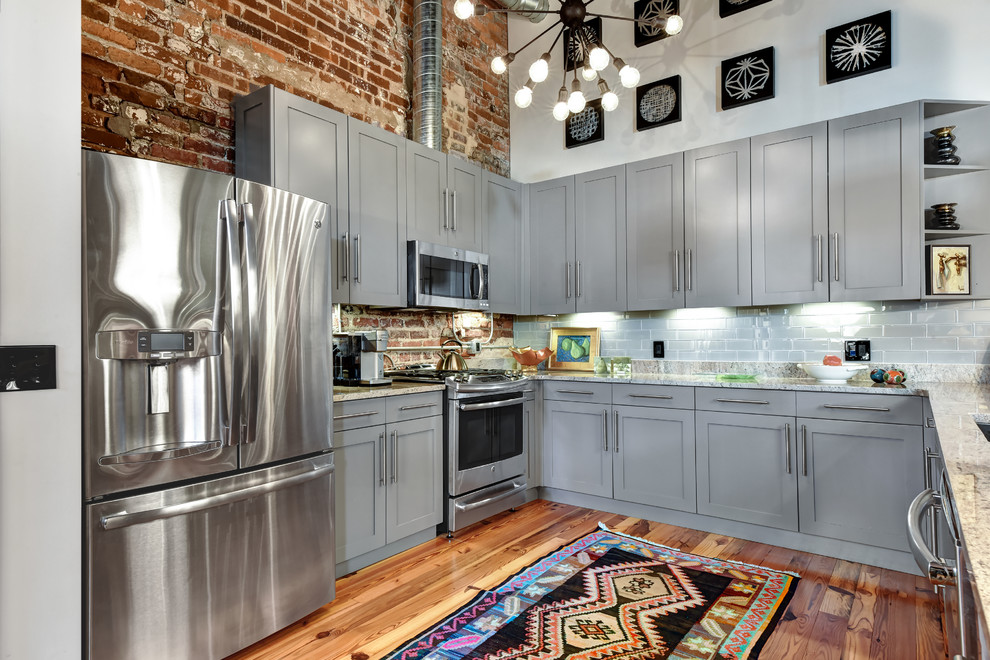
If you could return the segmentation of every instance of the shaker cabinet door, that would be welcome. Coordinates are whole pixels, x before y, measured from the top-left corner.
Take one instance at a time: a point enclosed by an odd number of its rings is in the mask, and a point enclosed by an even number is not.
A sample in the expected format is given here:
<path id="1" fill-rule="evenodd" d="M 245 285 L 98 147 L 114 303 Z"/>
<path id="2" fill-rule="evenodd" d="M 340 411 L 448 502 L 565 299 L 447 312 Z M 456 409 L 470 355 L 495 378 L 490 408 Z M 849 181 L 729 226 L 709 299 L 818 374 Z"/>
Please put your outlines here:
<path id="1" fill-rule="evenodd" d="M 334 502 L 336 537 L 336 561 L 340 563 L 385 545 L 385 494 L 386 490 L 385 443 L 385 425 L 369 427 L 339 432 L 334 435 L 334 459 L 335 463 Z"/>
<path id="2" fill-rule="evenodd" d="M 482 208 L 483 194 L 483 172 L 481 167 L 474 163 L 455 157 L 447 156 L 447 185 L 450 197 L 450 225 L 446 244 L 452 247 L 478 252 L 484 252 L 484 217 Z"/>
<path id="3" fill-rule="evenodd" d="M 490 311 L 494 313 L 513 314 L 529 313 L 524 298 L 528 276 L 527 249 L 529 241 L 524 239 L 523 208 L 523 188 L 521 184 L 485 171 L 483 178 L 483 211 L 487 237 L 486 250 L 489 255 L 489 295 Z"/>
<path id="4" fill-rule="evenodd" d="M 574 176 L 558 179 L 530 185 L 531 279 L 531 314 L 562 314 L 576 311 L 575 285 L 574 189 Z"/>
<path id="5" fill-rule="evenodd" d="M 442 451 L 443 443 L 442 416 L 434 416 L 388 425 L 386 437 L 389 472 L 386 479 L 388 484 L 386 538 L 389 543 L 439 524 L 443 516 L 442 502 L 444 481 L 442 472 L 443 460 Z"/>
<path id="6" fill-rule="evenodd" d="M 440 244 L 444 244 L 450 223 L 449 208 L 449 193 L 447 186 L 446 155 L 440 152 L 415 142 L 407 142 L 406 147 L 406 172 L 407 214 L 406 219 L 407 239 Z"/>
<path id="7" fill-rule="evenodd" d="M 612 455 L 609 443 L 610 432 L 610 406 L 554 401 L 544 401 L 544 449 L 543 456 L 544 486 L 605 497 L 612 497 Z"/>
<path id="8" fill-rule="evenodd" d="M 625 166 L 617 166 L 575 176 L 575 282 L 576 308 L 578 312 L 602 312 L 622 310 L 626 304 L 626 209 Z"/>
<path id="9" fill-rule="evenodd" d="M 691 410 L 683 410 L 629 406 L 613 406 L 614 433 L 613 444 L 614 499 L 691 512 L 697 510 L 695 477 L 695 413 Z"/>

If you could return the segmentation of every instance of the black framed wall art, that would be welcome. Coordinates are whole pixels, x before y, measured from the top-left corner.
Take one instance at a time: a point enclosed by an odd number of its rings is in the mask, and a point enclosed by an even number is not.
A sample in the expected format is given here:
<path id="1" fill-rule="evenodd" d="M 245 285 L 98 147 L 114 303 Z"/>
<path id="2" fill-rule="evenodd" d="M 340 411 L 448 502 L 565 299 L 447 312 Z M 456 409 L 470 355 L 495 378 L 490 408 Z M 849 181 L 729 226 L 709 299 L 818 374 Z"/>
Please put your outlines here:
<path id="1" fill-rule="evenodd" d="M 602 29 L 602 20 L 599 16 L 585 21 L 579 28 L 574 29 L 566 28 L 563 34 L 563 45 L 565 57 L 565 71 L 570 71 L 583 66 L 587 53 L 601 41 Z"/>
<path id="2" fill-rule="evenodd" d="M 679 14 L 679 0 L 635 0 L 634 5 L 634 19 L 650 20 Z M 634 46 L 640 47 L 665 38 L 669 36 L 663 27 L 638 23 L 634 24 Z"/>
<path id="3" fill-rule="evenodd" d="M 585 109 L 578 113 L 572 113 L 565 121 L 565 148 L 572 148 L 604 140 L 604 112 L 601 106 L 601 98 L 587 102 Z"/>
<path id="4" fill-rule="evenodd" d="M 641 131 L 681 121 L 681 80 L 679 74 L 661 80 L 641 85 L 636 90 L 636 118 L 635 127 L 637 131 Z"/>
<path id="5" fill-rule="evenodd" d="M 771 0 L 719 0 L 719 16 L 723 18 L 733 15 L 759 5 L 769 2 Z"/>
<path id="6" fill-rule="evenodd" d="M 774 67 L 775 47 L 770 47 L 725 60 L 721 64 L 721 106 L 723 110 L 774 98 L 775 94 Z"/>
<path id="7" fill-rule="evenodd" d="M 825 34 L 825 67 L 826 83 L 830 84 L 851 78 L 892 68 L 892 15 L 890 10 L 875 15 L 828 29 Z"/>

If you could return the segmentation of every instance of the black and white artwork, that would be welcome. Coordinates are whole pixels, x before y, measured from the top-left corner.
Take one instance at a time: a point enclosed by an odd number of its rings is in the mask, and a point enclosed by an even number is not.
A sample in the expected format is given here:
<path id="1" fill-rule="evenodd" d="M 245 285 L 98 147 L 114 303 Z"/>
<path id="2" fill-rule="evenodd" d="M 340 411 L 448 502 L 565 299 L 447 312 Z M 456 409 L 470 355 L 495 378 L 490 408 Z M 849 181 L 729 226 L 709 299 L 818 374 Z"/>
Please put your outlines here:
<path id="1" fill-rule="evenodd" d="M 601 106 L 601 99 L 596 99 L 588 102 L 584 110 L 578 113 L 570 115 L 565 122 L 565 148 L 572 148 L 604 140 L 604 112 Z"/>
<path id="2" fill-rule="evenodd" d="M 890 68 L 892 64 L 891 54 L 892 48 L 891 10 L 829 29 L 825 33 L 825 65 L 826 83 L 832 83 Z"/>
<path id="3" fill-rule="evenodd" d="M 651 20 L 659 18 L 665 18 L 669 16 L 679 14 L 679 0 L 637 0 L 634 4 L 634 19 Z M 663 27 L 644 24 L 638 22 L 634 24 L 634 43 L 637 48 L 665 38 L 669 36 Z"/>
<path id="4" fill-rule="evenodd" d="M 723 18 L 730 16 L 759 5 L 764 4 L 771 0 L 719 0 L 719 16 Z"/>
<path id="5" fill-rule="evenodd" d="M 721 61 L 721 106 L 723 110 L 774 98 L 774 47 L 769 47 L 764 49 Z"/>
<path id="6" fill-rule="evenodd" d="M 602 27 L 602 19 L 598 17 L 587 20 L 578 28 L 573 30 L 569 28 L 564 30 L 563 41 L 565 60 L 565 71 L 570 71 L 583 66 L 587 53 L 601 41 Z"/>
<path id="7" fill-rule="evenodd" d="M 680 76 L 676 75 L 671 77 L 639 86 L 636 90 L 636 120 L 635 125 L 637 132 L 681 121 L 681 98 L 680 93 L 681 85 Z"/>

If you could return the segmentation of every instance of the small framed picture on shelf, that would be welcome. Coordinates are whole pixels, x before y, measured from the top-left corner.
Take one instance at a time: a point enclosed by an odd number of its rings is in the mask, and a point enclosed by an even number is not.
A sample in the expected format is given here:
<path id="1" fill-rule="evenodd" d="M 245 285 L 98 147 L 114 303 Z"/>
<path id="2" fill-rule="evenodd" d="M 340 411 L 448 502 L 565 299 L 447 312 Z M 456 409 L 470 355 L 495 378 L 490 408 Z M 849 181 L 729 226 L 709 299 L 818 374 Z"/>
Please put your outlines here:
<path id="1" fill-rule="evenodd" d="M 551 339 L 550 346 L 554 352 L 549 361 L 549 369 L 557 369 L 581 371 L 593 371 L 595 359 L 599 355 L 600 341 L 600 328 L 593 328 L 556 327 L 551 329 Z"/>
<path id="2" fill-rule="evenodd" d="M 970 245 L 945 245 L 941 244 L 927 246 L 928 290 L 928 295 L 967 295 L 971 294 L 970 281 Z"/>

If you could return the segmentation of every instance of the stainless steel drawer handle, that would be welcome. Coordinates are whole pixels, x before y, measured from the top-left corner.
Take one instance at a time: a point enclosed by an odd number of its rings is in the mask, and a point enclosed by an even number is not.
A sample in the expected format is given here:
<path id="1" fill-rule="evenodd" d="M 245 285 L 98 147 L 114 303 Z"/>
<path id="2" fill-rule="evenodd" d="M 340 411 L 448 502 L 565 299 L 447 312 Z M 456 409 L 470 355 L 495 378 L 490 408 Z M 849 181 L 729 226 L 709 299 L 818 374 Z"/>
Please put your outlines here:
<path id="1" fill-rule="evenodd" d="M 520 483 L 513 481 L 511 489 L 481 500 L 475 502 L 465 503 L 456 502 L 453 507 L 460 511 L 469 511 L 486 505 L 498 501 L 502 500 L 517 494 L 525 490 L 527 486 L 526 482 Z"/>
<path id="2" fill-rule="evenodd" d="M 436 407 L 438 405 L 435 403 L 429 403 L 427 404 L 410 405 L 402 406 L 398 409 L 401 411 L 404 411 Z"/>
<path id="3" fill-rule="evenodd" d="M 131 464 L 176 459 L 208 452 L 221 448 L 224 444 L 222 440 L 191 444 L 172 448 L 147 448 L 141 451 L 135 451 L 101 457 L 97 461 L 99 465 Z"/>
<path id="4" fill-rule="evenodd" d="M 890 412 L 890 408 L 880 407 L 857 406 L 834 404 L 824 404 L 823 407 L 829 409 L 850 410 L 857 411 L 880 412 Z"/>
<path id="5" fill-rule="evenodd" d="M 150 510 L 130 513 L 125 512 L 102 517 L 100 523 L 105 531 L 133 525 L 152 522 L 182 515 L 186 515 L 253 498 L 316 479 L 334 471 L 334 465 L 330 464 L 290 477 L 200 499 Z"/>
<path id="6" fill-rule="evenodd" d="M 592 391 L 568 390 L 562 389 L 557 391 L 558 393 L 565 394 L 590 395 L 592 395 L 595 393 Z"/>
<path id="7" fill-rule="evenodd" d="M 519 396 L 511 399 L 494 401 L 472 404 L 466 404 L 458 403 L 457 408 L 462 411 L 470 411 L 490 409 L 506 407 L 516 405 L 522 405 L 524 401 L 524 396 Z"/>
<path id="8" fill-rule="evenodd" d="M 335 416 L 333 418 L 334 421 L 376 415 L 380 413 L 377 411 L 366 411 L 357 413 Z"/>
<path id="9" fill-rule="evenodd" d="M 769 405 L 770 401 L 756 400 L 732 399 L 715 398 L 715 401 L 722 403 L 750 404 L 757 405 Z"/>
<path id="10" fill-rule="evenodd" d="M 643 398 L 647 399 L 668 400 L 672 400 L 674 396 L 666 395 L 637 394 L 629 394 L 628 396 L 632 398 Z"/>

